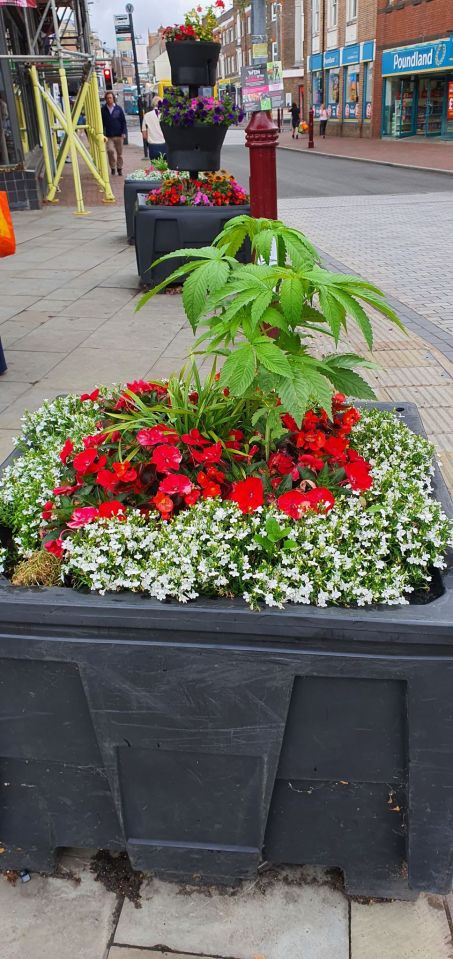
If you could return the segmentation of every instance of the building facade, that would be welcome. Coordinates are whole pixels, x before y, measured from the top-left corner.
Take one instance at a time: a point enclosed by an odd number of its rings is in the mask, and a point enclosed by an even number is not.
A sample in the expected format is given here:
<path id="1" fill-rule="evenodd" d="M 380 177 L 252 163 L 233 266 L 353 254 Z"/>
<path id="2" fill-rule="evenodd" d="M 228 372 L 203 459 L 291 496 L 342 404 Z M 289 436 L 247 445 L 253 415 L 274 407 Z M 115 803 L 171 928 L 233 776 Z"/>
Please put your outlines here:
<path id="1" fill-rule="evenodd" d="M 375 106 L 372 123 L 374 136 L 396 137 L 421 136 L 429 138 L 453 139 L 453 0 L 378 0 L 376 36 L 376 63 Z"/>
<path id="2" fill-rule="evenodd" d="M 304 95 L 304 34 L 303 19 L 304 15 L 303 0 L 285 0 L 281 2 L 266 1 L 266 28 L 268 61 L 282 61 L 282 66 L 286 101 L 288 105 L 295 99 L 303 109 Z M 252 40 L 251 5 L 239 0 L 234 0 L 234 3 L 224 10 L 218 21 L 216 35 L 222 45 L 219 61 L 219 90 L 229 92 L 240 102 L 241 90 L 241 67 L 252 65 Z"/>
<path id="3" fill-rule="evenodd" d="M 327 135 L 360 136 L 371 137 L 373 128 L 375 71 L 377 0 L 304 0 L 305 44 L 305 82 L 306 90 L 304 115 L 308 120 L 308 111 L 313 106 L 315 117 L 319 118 L 322 105 L 326 107 L 328 114 Z"/>

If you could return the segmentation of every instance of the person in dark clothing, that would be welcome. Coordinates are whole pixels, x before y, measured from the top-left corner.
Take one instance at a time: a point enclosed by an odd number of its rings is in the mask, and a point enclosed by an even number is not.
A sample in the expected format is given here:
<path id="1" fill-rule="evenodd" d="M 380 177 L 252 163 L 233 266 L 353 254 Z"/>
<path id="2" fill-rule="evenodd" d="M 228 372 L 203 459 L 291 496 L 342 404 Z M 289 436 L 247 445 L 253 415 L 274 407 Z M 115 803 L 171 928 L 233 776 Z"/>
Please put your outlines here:
<path id="1" fill-rule="evenodd" d="M 119 105 L 115 103 L 115 98 L 113 93 L 109 91 L 105 95 L 105 103 L 101 109 L 104 133 L 107 139 L 107 153 L 110 165 L 111 174 L 114 175 L 116 171 L 119 176 L 122 176 L 123 160 L 123 143 L 127 134 L 126 118 L 123 110 Z"/>
<path id="2" fill-rule="evenodd" d="M 300 109 L 297 104 L 293 101 L 291 108 L 291 117 L 292 133 L 292 137 L 298 139 L 299 126 L 300 122 Z"/>

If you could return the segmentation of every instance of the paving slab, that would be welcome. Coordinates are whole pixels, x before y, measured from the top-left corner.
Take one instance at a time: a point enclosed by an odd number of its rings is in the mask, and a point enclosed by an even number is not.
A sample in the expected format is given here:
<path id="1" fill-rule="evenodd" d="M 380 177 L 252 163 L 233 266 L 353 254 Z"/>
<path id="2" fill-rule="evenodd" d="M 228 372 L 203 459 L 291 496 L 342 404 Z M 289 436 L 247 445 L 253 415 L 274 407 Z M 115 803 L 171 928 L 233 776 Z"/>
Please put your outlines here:
<path id="1" fill-rule="evenodd" d="M 50 387 L 60 387 L 68 391 L 75 390 L 85 390 L 99 384 L 120 383 L 143 376 L 153 361 L 157 362 L 159 351 L 154 352 L 143 348 L 139 350 L 113 349 L 106 338 L 105 349 L 89 349 L 82 347 L 78 347 L 70 354 L 66 356 L 45 376 L 42 384 L 45 388 Z M 34 357 L 45 357 L 47 354 L 29 354 Z M 14 355 L 26 355 L 18 353 Z"/>
<path id="2" fill-rule="evenodd" d="M 6 382 L 10 380 L 23 381 L 27 379 L 33 384 L 48 374 L 51 369 L 63 359 L 64 353 L 56 351 L 54 352 L 38 352 L 22 350 L 9 349 L 6 356 L 8 366 L 8 370 L 3 374 Z"/>
<path id="3" fill-rule="evenodd" d="M 31 881 L 25 884 L 18 882 L 14 887 L 4 877 L 0 876 L 0 959 L 104 959 L 112 929 L 116 897 L 97 882 L 88 870 L 82 870 L 78 881 L 68 879 L 48 878 L 33 874 Z"/>
<path id="4" fill-rule="evenodd" d="M 451 933 L 442 897 L 422 895 L 414 902 L 376 902 L 365 905 L 351 902 L 351 959 L 451 959 L 453 952 Z"/>
<path id="5" fill-rule="evenodd" d="M 269 959 L 349 959 L 348 904 L 342 893 L 325 885 L 308 884 L 301 881 L 302 870 L 294 869 L 285 870 L 286 880 L 253 881 L 228 895 L 154 880 L 144 886 L 139 921 L 135 907 L 127 901 L 123 906 L 114 937 L 114 944 L 158 949 L 207 956 L 222 956 L 246 959 L 262 954 Z"/>

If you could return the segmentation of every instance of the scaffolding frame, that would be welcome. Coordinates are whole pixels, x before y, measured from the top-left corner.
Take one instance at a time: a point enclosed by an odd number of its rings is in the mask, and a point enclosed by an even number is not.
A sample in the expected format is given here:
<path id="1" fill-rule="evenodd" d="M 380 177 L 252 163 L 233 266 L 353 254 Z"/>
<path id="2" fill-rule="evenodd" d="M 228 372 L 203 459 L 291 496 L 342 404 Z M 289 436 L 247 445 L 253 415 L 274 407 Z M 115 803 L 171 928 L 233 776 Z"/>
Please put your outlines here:
<path id="1" fill-rule="evenodd" d="M 79 164 L 81 158 L 103 194 L 103 202 L 116 202 L 110 183 L 101 109 L 94 58 L 91 54 L 87 11 L 84 0 L 63 0 L 59 9 L 58 0 L 46 0 L 37 26 L 31 24 L 29 10 L 25 7 L 24 16 L 29 52 L 25 54 L 3 54 L 0 59 L 10 62 L 13 72 L 15 64 L 24 64 L 29 70 L 33 91 L 37 122 L 47 181 L 47 201 L 56 204 L 66 161 L 70 157 L 76 204 L 76 215 L 86 215 Z M 80 49 L 70 49 L 63 43 L 71 18 L 67 11 L 72 11 L 76 34 L 75 41 Z M 77 93 L 72 105 L 68 79 L 77 85 Z M 48 51 L 42 53 L 43 33 Z M 86 135 L 87 145 L 82 141 L 80 134 L 84 130 Z M 54 32 L 49 34 L 49 25 Z"/>

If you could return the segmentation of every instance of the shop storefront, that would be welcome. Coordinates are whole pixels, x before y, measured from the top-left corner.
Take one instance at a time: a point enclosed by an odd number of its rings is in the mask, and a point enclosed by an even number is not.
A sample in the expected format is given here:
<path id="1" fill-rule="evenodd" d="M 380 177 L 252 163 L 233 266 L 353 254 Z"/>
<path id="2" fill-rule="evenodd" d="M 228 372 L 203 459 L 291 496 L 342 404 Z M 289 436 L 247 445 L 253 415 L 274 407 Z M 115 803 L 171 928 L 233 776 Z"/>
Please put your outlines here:
<path id="1" fill-rule="evenodd" d="M 382 135 L 398 138 L 412 136 L 438 137 L 453 139 L 453 37 L 447 37 L 433 42 L 384 51 L 382 55 L 383 99 Z"/>
<path id="2" fill-rule="evenodd" d="M 329 119 L 333 124 L 327 128 L 342 133 L 353 133 L 364 126 L 369 127 L 372 114 L 373 71 L 375 51 L 375 41 L 371 40 L 312 55 L 309 62 L 312 102 L 315 118 L 319 118 L 321 105 L 325 104 Z"/>

